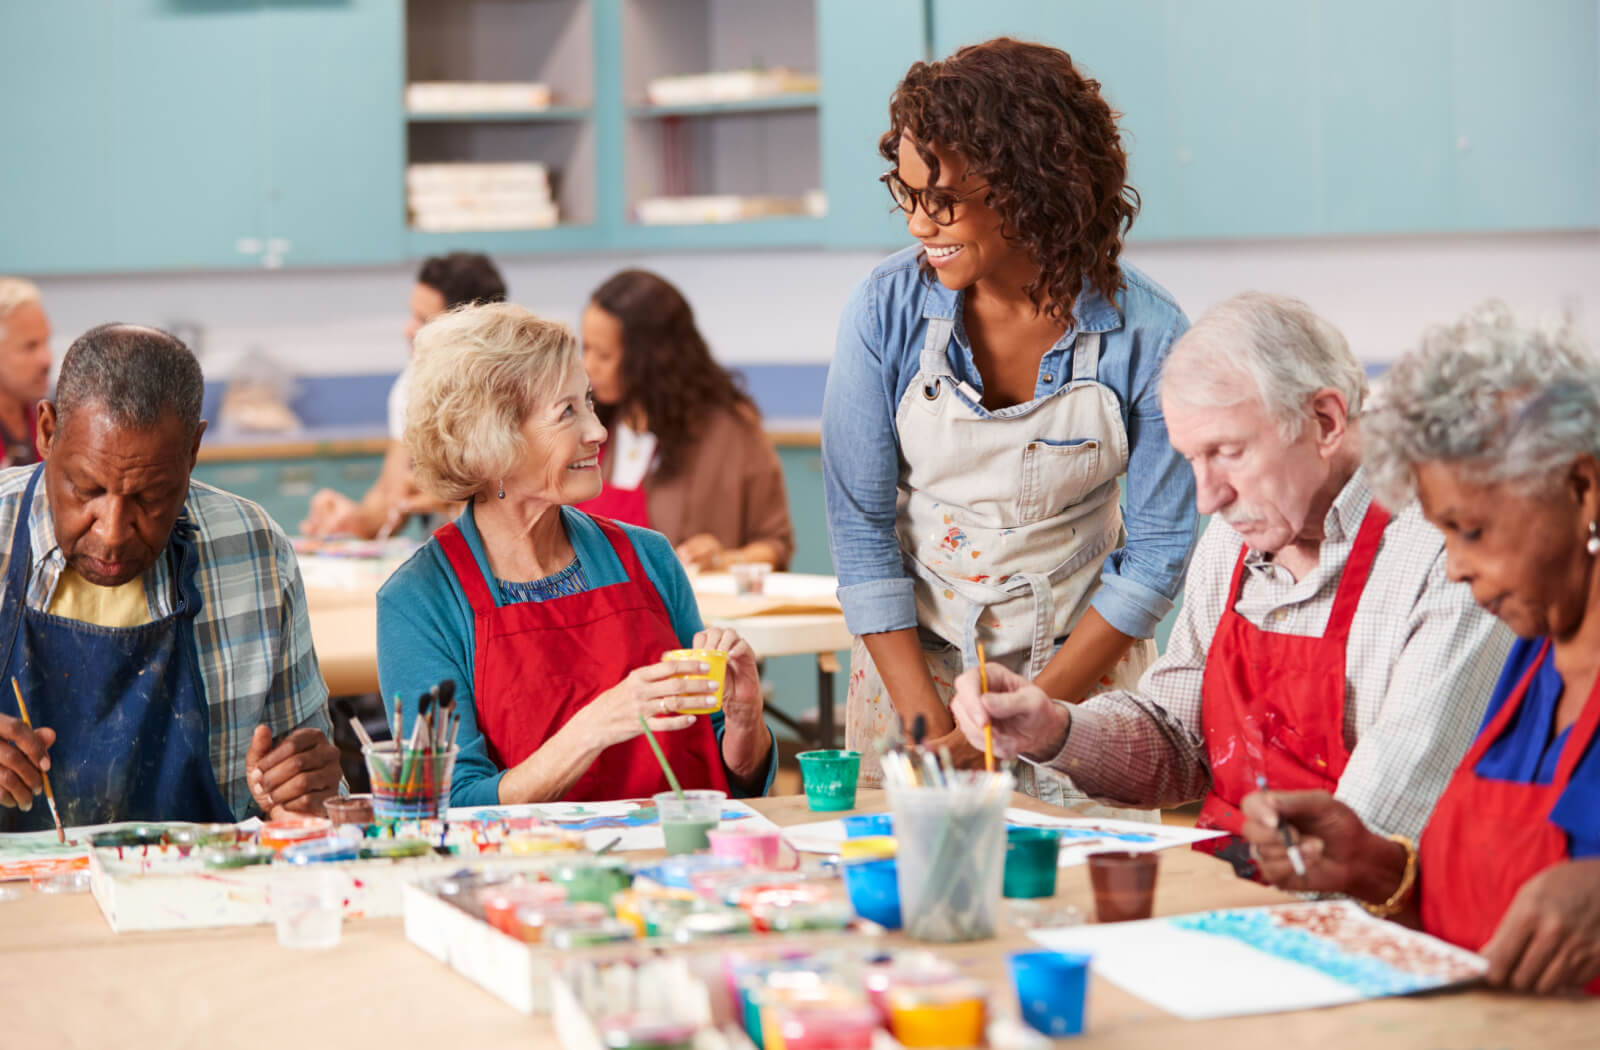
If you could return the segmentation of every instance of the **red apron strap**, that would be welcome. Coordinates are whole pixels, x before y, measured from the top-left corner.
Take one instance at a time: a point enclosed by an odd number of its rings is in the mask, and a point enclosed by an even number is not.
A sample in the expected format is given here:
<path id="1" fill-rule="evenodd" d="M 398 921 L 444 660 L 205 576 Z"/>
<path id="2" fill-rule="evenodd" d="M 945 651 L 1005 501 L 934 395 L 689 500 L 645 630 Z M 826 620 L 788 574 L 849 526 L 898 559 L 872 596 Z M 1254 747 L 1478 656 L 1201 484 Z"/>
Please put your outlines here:
<path id="1" fill-rule="evenodd" d="M 1240 597 L 1246 559 L 1249 549 L 1247 544 L 1242 543 L 1230 581 L 1227 600 L 1223 612 L 1224 617 L 1234 614 L 1234 608 Z"/>
<path id="2" fill-rule="evenodd" d="M 1532 680 L 1542 666 L 1550 650 L 1550 641 L 1547 637 L 1542 643 L 1538 652 L 1525 670 L 1512 691 L 1502 703 L 1489 723 L 1485 725 L 1474 740 L 1458 769 L 1464 771 L 1473 771 L 1490 746 L 1500 737 L 1516 714 L 1531 685 Z"/>
<path id="3" fill-rule="evenodd" d="M 497 606 L 492 593 L 463 534 L 453 521 L 439 528 L 434 534 L 456 575 L 475 614 L 491 613 Z"/>
<path id="4" fill-rule="evenodd" d="M 1377 503 L 1370 502 L 1346 563 L 1323 636 L 1326 639 L 1347 639 L 1350 633 L 1352 621 L 1380 547 L 1382 534 L 1390 519 L 1389 513 Z"/>

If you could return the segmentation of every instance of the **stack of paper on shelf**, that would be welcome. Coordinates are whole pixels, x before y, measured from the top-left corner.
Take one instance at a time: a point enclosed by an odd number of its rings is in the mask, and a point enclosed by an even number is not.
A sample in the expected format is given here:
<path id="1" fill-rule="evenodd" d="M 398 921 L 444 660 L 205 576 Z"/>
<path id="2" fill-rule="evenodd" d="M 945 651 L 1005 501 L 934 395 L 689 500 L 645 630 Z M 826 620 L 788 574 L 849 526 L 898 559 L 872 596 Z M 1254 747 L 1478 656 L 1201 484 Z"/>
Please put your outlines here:
<path id="1" fill-rule="evenodd" d="M 779 68 L 770 70 L 746 70 L 662 77 L 648 82 L 646 89 L 646 99 L 652 105 L 690 105 L 740 101 L 786 94 L 817 92 L 819 85 L 817 74 L 799 73 L 786 69 Z"/>
<path id="2" fill-rule="evenodd" d="M 826 213 L 826 199 L 821 190 L 813 190 L 798 196 L 770 195 L 737 195 L 727 194 L 645 198 L 636 203 L 636 213 L 639 223 L 646 225 L 677 225 L 733 222 L 778 216 L 805 216 L 820 217 Z"/>
<path id="3" fill-rule="evenodd" d="M 408 206 L 413 228 L 427 232 L 447 232 L 549 228 L 559 223 L 558 209 L 552 198 L 548 171 L 544 165 L 536 163 L 432 163 L 410 165 L 407 171 Z"/>
<path id="4" fill-rule="evenodd" d="M 535 82 L 416 82 L 406 85 L 406 110 L 412 114 L 479 112 L 511 112 L 546 109 L 552 105 L 553 93 L 548 85 Z"/>

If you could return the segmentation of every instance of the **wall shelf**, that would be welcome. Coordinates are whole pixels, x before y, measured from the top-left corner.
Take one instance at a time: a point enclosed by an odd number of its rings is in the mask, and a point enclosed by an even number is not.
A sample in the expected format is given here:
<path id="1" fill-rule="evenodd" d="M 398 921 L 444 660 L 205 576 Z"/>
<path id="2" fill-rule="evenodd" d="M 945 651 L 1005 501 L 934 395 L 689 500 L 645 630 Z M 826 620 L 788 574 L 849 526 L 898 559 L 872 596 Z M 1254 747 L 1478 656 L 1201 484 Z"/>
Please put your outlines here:
<path id="1" fill-rule="evenodd" d="M 543 109 L 442 112 L 437 111 L 421 112 L 407 112 L 406 118 L 409 123 L 494 123 L 568 122 L 589 119 L 590 112 L 587 108 L 567 106 L 552 106 Z"/>
<path id="2" fill-rule="evenodd" d="M 817 109 L 820 104 L 820 94 L 808 92 L 768 96 L 734 101 L 662 105 L 637 105 L 629 108 L 629 116 L 638 119 L 646 119 L 681 116 L 700 117 Z"/>
<path id="3" fill-rule="evenodd" d="M 768 248 L 823 247 L 827 241 L 826 219 L 809 216 L 774 216 L 725 223 L 642 225 L 630 222 L 619 234 L 621 246 L 631 249 L 672 250 L 701 250 L 735 248 Z"/>

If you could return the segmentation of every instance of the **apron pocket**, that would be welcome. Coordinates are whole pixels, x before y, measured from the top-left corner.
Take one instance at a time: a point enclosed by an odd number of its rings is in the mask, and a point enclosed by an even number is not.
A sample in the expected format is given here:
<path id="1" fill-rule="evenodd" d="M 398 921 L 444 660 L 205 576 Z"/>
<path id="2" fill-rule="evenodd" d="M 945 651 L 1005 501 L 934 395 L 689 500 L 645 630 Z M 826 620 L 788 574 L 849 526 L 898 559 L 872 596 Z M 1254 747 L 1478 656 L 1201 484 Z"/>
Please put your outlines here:
<path id="1" fill-rule="evenodd" d="M 1023 448 L 1022 486 L 1018 504 L 1018 519 L 1020 524 L 1030 524 L 1056 515 L 1064 508 L 1080 502 L 1097 484 L 1102 443 L 1094 438 L 1060 443 L 1036 438 Z"/>

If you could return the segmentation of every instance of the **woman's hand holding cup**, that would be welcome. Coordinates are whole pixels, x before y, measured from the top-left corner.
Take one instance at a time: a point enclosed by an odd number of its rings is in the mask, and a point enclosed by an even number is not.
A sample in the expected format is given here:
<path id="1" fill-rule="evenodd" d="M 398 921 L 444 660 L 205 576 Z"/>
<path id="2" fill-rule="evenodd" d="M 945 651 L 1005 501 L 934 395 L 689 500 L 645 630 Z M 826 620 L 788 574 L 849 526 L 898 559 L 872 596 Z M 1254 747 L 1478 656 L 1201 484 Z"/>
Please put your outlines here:
<path id="1" fill-rule="evenodd" d="M 669 660 L 637 668 L 616 685 L 602 693 L 575 716 L 567 725 L 576 727 L 585 739 L 597 743 L 600 749 L 624 742 L 641 734 L 641 718 L 654 733 L 683 730 L 694 724 L 695 716 L 677 713 L 679 708 L 703 700 L 705 694 L 715 690 L 716 684 L 704 678 L 687 678 L 682 676 L 704 674 L 704 665 L 697 661 Z"/>

